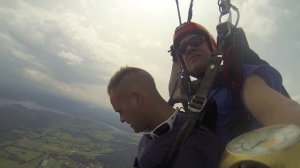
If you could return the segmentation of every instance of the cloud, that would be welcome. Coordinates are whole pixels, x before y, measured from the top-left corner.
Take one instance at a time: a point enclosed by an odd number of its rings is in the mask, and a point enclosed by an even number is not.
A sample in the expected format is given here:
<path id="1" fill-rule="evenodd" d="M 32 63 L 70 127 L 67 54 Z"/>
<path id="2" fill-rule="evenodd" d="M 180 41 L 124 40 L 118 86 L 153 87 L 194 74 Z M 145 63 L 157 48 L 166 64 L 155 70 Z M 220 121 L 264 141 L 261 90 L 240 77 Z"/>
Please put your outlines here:
<path id="1" fill-rule="evenodd" d="M 300 41 L 297 41 L 295 44 L 295 48 L 298 50 L 300 50 Z"/>
<path id="2" fill-rule="evenodd" d="M 237 5 L 241 12 L 240 25 L 246 29 L 250 36 L 254 37 L 258 40 L 262 40 L 264 42 L 268 42 L 272 35 L 279 32 L 277 31 L 279 30 L 278 26 L 281 20 L 285 18 L 289 15 L 290 11 L 288 9 L 281 7 L 283 6 L 278 6 L 275 1 L 269 0 L 258 1 L 250 0 L 245 0 L 237 4 Z"/>
<path id="3" fill-rule="evenodd" d="M 39 86 L 39 87 L 46 88 L 51 92 L 55 92 L 59 94 L 67 95 L 72 99 L 76 99 L 83 102 L 88 102 L 102 106 L 104 106 L 108 104 L 109 103 L 105 97 L 106 93 L 106 86 L 102 85 L 81 84 L 67 83 L 57 80 L 49 75 L 42 72 L 36 71 L 38 70 L 28 68 L 24 70 L 24 77 L 32 81 L 32 83 Z"/>
<path id="4" fill-rule="evenodd" d="M 82 101 L 87 101 L 101 105 L 109 106 L 109 101 L 106 92 L 106 84 L 113 73 L 121 66 L 127 65 L 140 67 L 148 71 L 153 75 L 158 87 L 164 98 L 168 99 L 168 82 L 170 74 L 172 61 L 168 51 L 172 41 L 173 32 L 178 23 L 175 1 L 145 0 L 136 1 L 132 0 L 122 0 L 106 1 L 84 0 L 79 1 L 67 0 L 62 1 L 54 0 L 37 1 L 33 0 L 1 0 L 0 7 L 0 76 L 3 84 L 10 86 L 15 82 L 27 84 L 25 88 L 30 87 L 30 91 L 36 88 L 43 90 L 49 94 L 55 94 Z M 289 9 L 284 9 L 275 2 L 270 0 L 259 1 L 245 0 L 237 4 L 237 0 L 231 2 L 241 10 L 241 24 L 250 40 L 253 38 L 264 54 L 266 49 L 262 47 L 270 44 L 265 40 L 281 32 L 278 21 L 283 20 L 291 13 Z M 202 2 L 194 1 L 193 21 L 203 23 L 215 36 L 216 32 L 215 27 L 218 23 L 219 13 L 217 3 L 209 0 Z M 189 2 L 180 1 L 182 20 L 186 21 Z M 273 51 L 271 55 L 277 56 Z"/>
<path id="5" fill-rule="evenodd" d="M 108 52 L 107 49 L 111 49 L 111 43 L 101 38 L 101 36 L 92 23 L 89 23 L 84 15 L 79 15 L 75 12 L 71 10 L 58 8 L 57 9 L 47 10 L 43 8 L 38 8 L 30 4 L 23 1 L 18 1 L 17 5 L 13 8 L 6 10 L 2 8 L 2 13 L 6 13 L 6 15 L 13 15 L 12 19 L 6 19 L 5 16 L 0 19 L 7 23 L 6 30 L 2 29 L 2 34 L 8 35 L 11 43 L 7 45 L 23 54 L 11 54 L 15 56 L 23 56 L 24 58 L 19 58 L 29 64 L 33 60 L 44 66 L 47 70 L 51 70 L 52 75 L 61 80 L 74 80 L 74 79 L 60 74 L 62 69 L 69 74 L 77 74 L 78 79 L 84 78 L 83 82 L 102 82 L 100 77 L 86 79 L 88 77 L 83 73 L 78 72 L 77 68 L 86 69 L 93 74 L 107 74 L 108 71 L 107 66 L 101 66 L 99 65 L 114 64 L 110 57 L 114 58 L 114 52 Z M 117 52 L 119 50 L 113 50 Z"/>
<path id="6" fill-rule="evenodd" d="M 85 16 L 71 9 L 59 5 L 54 8 L 46 8 L 24 1 L 15 1 L 7 8 L 4 6 L 0 7 L 0 19 L 1 23 L 0 34 L 0 39 L 2 44 L 0 47 L 1 67 L 8 63 L 3 60 L 10 60 L 14 65 L 18 64 L 21 66 L 7 66 L 1 74 L 1 79 L 16 77 L 11 75 L 11 71 L 18 73 L 24 77 L 13 79 L 21 83 L 25 80 L 31 81 L 34 87 L 42 87 L 46 90 L 50 90 L 57 93 L 64 94 L 69 97 L 91 102 L 99 105 L 108 104 L 107 99 L 103 92 L 112 68 L 116 64 L 114 58 L 116 58 L 124 53 L 124 49 L 119 45 L 102 38 L 101 34 L 98 30 L 99 26 L 89 22 Z"/>
<path id="7" fill-rule="evenodd" d="M 71 65 L 81 64 L 83 62 L 83 58 L 82 58 L 78 56 L 73 54 L 72 52 L 60 51 L 58 54 L 58 56 L 60 56 L 65 59 L 66 59 L 68 64 Z"/>
<path id="8" fill-rule="evenodd" d="M 68 97 L 83 101 L 88 101 L 100 105 L 107 105 L 109 104 L 106 92 L 106 83 L 113 72 L 116 68 L 129 62 L 135 65 L 139 65 L 144 61 L 139 54 L 129 54 L 128 48 L 132 44 L 129 40 L 131 36 L 125 29 L 120 29 L 117 27 L 109 29 L 111 24 L 102 25 L 90 21 L 88 16 L 66 6 L 60 5 L 48 7 L 20 0 L 5 6 L 0 7 L 0 16 L 1 26 L 0 30 L 1 50 L 1 66 L 4 68 L 1 74 L 1 79 L 13 79 L 6 82 L 9 86 L 9 81 L 18 81 L 19 83 L 30 82 L 33 87 L 38 87 L 53 93 L 62 94 Z M 153 48 L 150 41 L 148 44 L 144 44 L 141 48 Z M 82 7 L 87 8 L 90 2 L 82 2 Z M 8 62 L 19 66 L 7 66 Z M 105 27 L 106 32 L 102 31 Z M 137 52 L 142 50 L 137 49 Z M 105 36 L 108 34 L 112 36 Z"/>
<path id="9" fill-rule="evenodd" d="M 292 96 L 292 99 L 299 103 L 300 103 L 300 94 L 298 95 Z"/>

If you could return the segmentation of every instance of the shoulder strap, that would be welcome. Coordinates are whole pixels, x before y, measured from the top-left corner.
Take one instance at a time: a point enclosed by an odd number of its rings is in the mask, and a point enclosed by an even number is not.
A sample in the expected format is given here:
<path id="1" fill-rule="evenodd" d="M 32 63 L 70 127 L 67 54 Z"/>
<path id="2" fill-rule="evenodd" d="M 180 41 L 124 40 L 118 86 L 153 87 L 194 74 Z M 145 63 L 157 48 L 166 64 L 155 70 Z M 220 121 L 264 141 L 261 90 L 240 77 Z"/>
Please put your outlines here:
<path id="1" fill-rule="evenodd" d="M 139 165 L 139 163 L 137 157 L 134 159 L 134 163 L 133 168 L 140 168 Z"/>
<path id="2" fill-rule="evenodd" d="M 206 111 L 205 109 L 207 101 L 207 97 L 209 93 L 210 89 L 217 74 L 222 58 L 223 57 L 213 56 L 209 65 L 206 71 L 202 82 L 197 92 L 189 104 L 188 110 L 187 112 L 189 115 L 188 119 L 185 122 L 181 128 L 174 142 L 168 155 L 166 161 L 165 159 L 164 167 L 171 167 L 178 152 L 183 143 L 186 141 L 195 127 L 197 123 L 201 123 L 203 118 L 204 118 Z"/>
<path id="3" fill-rule="evenodd" d="M 175 141 L 174 141 L 171 149 L 166 159 L 163 167 L 165 168 L 169 168 L 172 167 L 174 160 L 181 146 L 188 138 L 195 126 L 197 122 L 198 118 L 199 117 L 194 114 L 192 114 L 188 117 L 190 118 L 184 123 L 179 132 L 177 136 L 176 137 Z"/>

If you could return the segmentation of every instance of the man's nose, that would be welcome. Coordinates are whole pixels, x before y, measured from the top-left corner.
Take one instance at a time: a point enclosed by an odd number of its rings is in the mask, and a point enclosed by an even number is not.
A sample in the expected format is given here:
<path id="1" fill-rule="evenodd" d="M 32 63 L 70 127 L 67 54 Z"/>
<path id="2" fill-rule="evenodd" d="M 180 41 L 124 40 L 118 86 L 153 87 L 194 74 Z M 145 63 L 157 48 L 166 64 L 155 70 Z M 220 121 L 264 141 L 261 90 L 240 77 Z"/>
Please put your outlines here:
<path id="1" fill-rule="evenodd" d="M 193 46 L 189 44 L 186 49 L 186 54 L 189 54 L 195 51 L 197 47 L 198 46 Z"/>

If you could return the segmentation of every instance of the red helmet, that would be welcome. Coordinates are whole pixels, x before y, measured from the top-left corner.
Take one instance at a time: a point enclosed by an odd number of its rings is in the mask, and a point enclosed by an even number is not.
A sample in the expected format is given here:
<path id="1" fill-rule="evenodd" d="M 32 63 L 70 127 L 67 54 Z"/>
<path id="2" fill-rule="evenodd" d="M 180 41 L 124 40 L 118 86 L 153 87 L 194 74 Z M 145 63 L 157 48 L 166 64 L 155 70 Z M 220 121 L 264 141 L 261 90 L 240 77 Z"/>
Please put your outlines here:
<path id="1" fill-rule="evenodd" d="M 206 28 L 199 24 L 192 22 L 188 22 L 184 23 L 176 28 L 173 38 L 173 45 L 175 49 L 177 49 L 181 40 L 188 35 L 193 34 L 200 34 L 205 36 L 207 40 L 208 46 L 210 47 L 211 51 L 214 51 L 216 47 L 216 43 L 215 41 Z"/>

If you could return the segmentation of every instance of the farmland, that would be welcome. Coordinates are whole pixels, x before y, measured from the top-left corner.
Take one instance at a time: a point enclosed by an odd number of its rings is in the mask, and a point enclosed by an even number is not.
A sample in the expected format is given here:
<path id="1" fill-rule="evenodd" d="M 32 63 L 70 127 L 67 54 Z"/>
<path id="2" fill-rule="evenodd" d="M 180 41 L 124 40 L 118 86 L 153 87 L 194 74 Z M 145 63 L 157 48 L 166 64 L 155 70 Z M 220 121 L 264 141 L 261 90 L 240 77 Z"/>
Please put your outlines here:
<path id="1" fill-rule="evenodd" d="M 67 115 L 42 111 L 33 110 L 18 106 L 10 107 L 5 106 L 0 109 L 1 120 L 0 123 L 0 168 L 20 167 L 25 168 L 39 168 L 43 167 L 48 168 L 82 168 L 87 167 L 91 168 L 96 167 L 109 168 L 132 167 L 132 161 L 136 152 L 136 148 L 139 137 L 130 133 L 125 132 L 100 122 L 93 122 L 89 120 Z"/>

